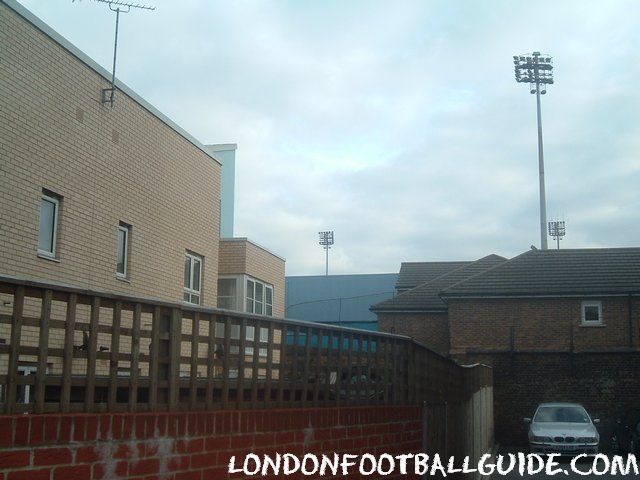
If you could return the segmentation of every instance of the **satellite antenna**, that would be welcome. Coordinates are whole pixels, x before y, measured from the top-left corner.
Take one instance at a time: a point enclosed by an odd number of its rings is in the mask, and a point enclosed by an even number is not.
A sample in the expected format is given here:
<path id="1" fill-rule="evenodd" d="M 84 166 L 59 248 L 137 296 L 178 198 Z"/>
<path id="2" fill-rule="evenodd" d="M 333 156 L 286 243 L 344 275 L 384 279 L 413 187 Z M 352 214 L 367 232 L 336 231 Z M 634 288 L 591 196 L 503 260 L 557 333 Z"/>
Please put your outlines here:
<path id="1" fill-rule="evenodd" d="M 101 100 L 102 104 L 108 104 L 113 108 L 115 101 L 115 95 L 116 91 L 115 80 L 116 65 L 117 51 L 118 33 L 119 17 L 120 13 L 129 13 L 132 8 L 137 9 L 153 11 L 156 8 L 146 5 L 116 0 L 94 0 L 100 3 L 104 3 L 108 4 L 110 10 L 116 13 L 115 34 L 112 75 L 110 88 L 102 89 L 101 96 Z"/>

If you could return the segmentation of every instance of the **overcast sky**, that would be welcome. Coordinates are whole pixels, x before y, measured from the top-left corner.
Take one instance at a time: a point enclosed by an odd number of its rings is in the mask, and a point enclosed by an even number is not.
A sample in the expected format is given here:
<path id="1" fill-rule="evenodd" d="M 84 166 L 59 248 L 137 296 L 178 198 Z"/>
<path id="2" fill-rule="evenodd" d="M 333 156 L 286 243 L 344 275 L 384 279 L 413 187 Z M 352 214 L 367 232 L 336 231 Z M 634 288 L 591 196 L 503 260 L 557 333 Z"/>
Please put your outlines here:
<path id="1" fill-rule="evenodd" d="M 397 272 L 401 261 L 471 260 L 491 253 L 511 257 L 540 243 L 535 96 L 514 80 L 512 56 L 536 50 L 553 55 L 556 84 L 542 97 L 548 218 L 565 220 L 568 228 L 562 247 L 639 246 L 640 238 L 640 1 L 505 1 L 449 0 L 337 1 L 149 0 L 158 9 L 151 13 L 135 11 L 121 17 L 117 76 L 203 143 L 237 143 L 235 236 L 245 236 L 287 258 L 287 275 L 324 274 L 324 253 L 316 238 L 319 230 L 334 230 L 336 243 L 330 253 L 330 274 Z M 111 69 L 114 17 L 106 5 L 87 0 L 21 0 L 22 4 L 107 69 Z"/>

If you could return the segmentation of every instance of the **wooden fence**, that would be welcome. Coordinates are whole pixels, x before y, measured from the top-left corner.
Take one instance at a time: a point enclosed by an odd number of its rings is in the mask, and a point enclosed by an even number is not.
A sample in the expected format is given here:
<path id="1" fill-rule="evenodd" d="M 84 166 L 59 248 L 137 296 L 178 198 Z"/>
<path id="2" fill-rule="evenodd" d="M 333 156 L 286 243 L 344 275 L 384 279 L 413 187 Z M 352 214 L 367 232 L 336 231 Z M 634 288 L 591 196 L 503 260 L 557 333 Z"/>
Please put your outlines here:
<path id="1" fill-rule="evenodd" d="M 0 402 L 4 413 L 27 412 L 206 410 L 225 408 L 260 408 L 335 405 L 439 403 L 445 401 L 460 402 L 491 382 L 491 369 L 484 367 L 464 368 L 407 337 L 304 322 L 83 290 L 65 286 L 0 276 Z"/>

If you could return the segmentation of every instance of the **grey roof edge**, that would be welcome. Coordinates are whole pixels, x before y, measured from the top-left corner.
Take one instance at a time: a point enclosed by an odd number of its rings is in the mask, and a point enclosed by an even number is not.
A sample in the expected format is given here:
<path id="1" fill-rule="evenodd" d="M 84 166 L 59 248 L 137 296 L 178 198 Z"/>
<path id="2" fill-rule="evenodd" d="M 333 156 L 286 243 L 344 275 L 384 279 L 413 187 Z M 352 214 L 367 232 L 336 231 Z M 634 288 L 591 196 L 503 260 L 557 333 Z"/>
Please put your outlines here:
<path id="1" fill-rule="evenodd" d="M 536 250 L 528 250 L 510 259 L 505 259 L 505 261 L 499 264 L 484 270 L 461 281 L 448 287 L 439 293 L 439 297 L 446 303 L 445 297 L 446 298 L 448 297 L 447 292 L 459 285 L 460 285 L 470 280 L 494 270 L 502 267 L 509 263 L 526 255 L 527 255 Z"/>
<path id="2" fill-rule="evenodd" d="M 505 260 L 501 265 L 509 261 L 506 258 L 496 254 L 490 254 L 475 260 L 469 261 L 464 265 L 462 265 L 448 272 L 442 274 L 428 281 L 418 285 L 389 299 L 383 301 L 373 305 L 370 307 L 370 311 L 375 312 L 384 312 L 386 308 L 388 312 L 394 311 L 399 313 L 399 309 L 392 309 L 391 307 L 387 307 L 376 308 L 377 305 L 382 305 L 386 303 L 393 305 L 393 302 L 398 298 L 409 294 L 415 290 L 436 282 L 450 275 L 472 266 L 478 262 L 489 257 L 494 256 L 501 258 Z M 400 307 L 400 310 L 409 310 L 405 307 Z M 424 311 L 426 310 L 415 310 L 413 311 Z M 419 263 L 418 261 L 413 263 Z"/>
<path id="3" fill-rule="evenodd" d="M 0 1 L 51 39 L 105 79 L 110 82 L 112 74 L 47 24 L 25 7 L 14 0 L 0 0 Z M 129 87 L 116 77 L 115 84 L 118 90 L 124 93 L 141 106 L 164 123 L 170 128 L 190 142 L 201 151 L 221 165 L 221 161 L 212 154 L 203 144 Z"/>
<path id="4" fill-rule="evenodd" d="M 402 269 L 404 265 L 441 264 L 462 264 L 455 268 L 429 280 L 429 281 L 434 280 L 438 278 L 451 272 L 475 262 L 475 260 L 455 260 L 453 261 L 443 261 L 423 262 L 415 261 L 401 262 L 400 266 L 400 270 L 398 272 L 399 277 L 396 283 L 396 288 L 406 288 L 409 284 L 404 283 L 400 283 L 401 277 L 400 277 Z M 423 284 L 428 282 L 424 282 L 421 284 L 411 286 L 410 290 Z"/>
<path id="5" fill-rule="evenodd" d="M 245 242 L 250 243 L 255 246 L 268 253 L 280 259 L 284 262 L 286 262 L 285 258 L 266 248 L 254 241 L 246 237 L 222 237 L 218 240 L 221 242 Z"/>
<path id="6" fill-rule="evenodd" d="M 582 291 L 571 291 L 559 293 L 555 293 L 551 292 L 534 294 L 526 292 L 492 293 L 490 294 L 454 293 L 443 296 L 441 298 L 461 299 L 484 298 L 503 299 L 512 298 L 565 298 L 588 297 L 617 297 L 640 296 L 640 290 L 629 289 L 611 290 L 603 290 L 590 289 Z"/>
<path id="7" fill-rule="evenodd" d="M 287 275 L 286 278 L 309 278 L 314 277 L 323 278 L 330 277 L 328 278 L 335 277 L 352 277 L 356 276 L 360 277 L 371 276 L 376 276 L 387 275 L 389 276 L 394 275 L 398 275 L 397 273 L 389 272 L 384 272 L 380 273 L 364 273 L 342 274 L 334 274 L 326 275 L 322 274 L 314 275 Z"/>
<path id="8" fill-rule="evenodd" d="M 235 143 L 227 143 L 223 144 L 206 144 L 205 146 L 209 151 L 214 152 L 229 151 L 233 151 L 237 150 L 237 144 Z"/>

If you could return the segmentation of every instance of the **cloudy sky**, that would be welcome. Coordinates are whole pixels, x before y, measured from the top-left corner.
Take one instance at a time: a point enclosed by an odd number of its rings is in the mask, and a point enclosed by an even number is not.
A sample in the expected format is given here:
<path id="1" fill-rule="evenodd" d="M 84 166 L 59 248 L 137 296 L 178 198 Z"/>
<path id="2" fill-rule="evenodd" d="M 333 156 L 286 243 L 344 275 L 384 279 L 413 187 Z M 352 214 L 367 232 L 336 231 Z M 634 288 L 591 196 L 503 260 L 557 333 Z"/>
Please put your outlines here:
<path id="1" fill-rule="evenodd" d="M 510 257 L 540 243 L 535 97 L 514 80 L 512 56 L 537 50 L 553 56 L 556 83 L 543 98 L 543 111 L 548 217 L 567 221 L 567 234 L 562 247 L 639 246 L 640 238 L 640 1 L 395 0 L 365 1 L 148 0 L 158 8 L 152 13 L 135 11 L 120 18 L 118 77 L 203 143 L 237 143 L 235 236 L 246 236 L 287 258 L 287 275 L 324 274 L 324 251 L 317 243 L 317 231 L 334 229 L 336 243 L 330 254 L 330 273 L 396 272 L 401 261 L 468 260 L 495 253 Z M 24 0 L 20 2 L 107 69 L 111 69 L 114 17 L 106 5 L 88 0 Z"/>

